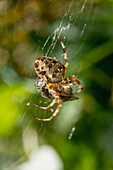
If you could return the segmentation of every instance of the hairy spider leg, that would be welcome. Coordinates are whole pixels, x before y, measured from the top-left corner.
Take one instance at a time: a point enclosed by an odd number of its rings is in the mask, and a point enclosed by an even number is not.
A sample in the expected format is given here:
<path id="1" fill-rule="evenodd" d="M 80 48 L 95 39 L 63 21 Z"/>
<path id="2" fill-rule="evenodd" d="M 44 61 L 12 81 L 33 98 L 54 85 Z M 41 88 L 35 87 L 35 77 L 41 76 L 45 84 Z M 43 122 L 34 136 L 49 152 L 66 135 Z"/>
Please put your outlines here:
<path id="1" fill-rule="evenodd" d="M 63 103 L 61 99 L 58 99 L 59 106 L 58 107 L 51 117 L 46 119 L 35 118 L 38 120 L 45 121 L 49 121 L 53 119 L 58 113 L 62 107 L 62 103 Z"/>
<path id="2" fill-rule="evenodd" d="M 52 88 L 57 88 L 58 84 L 57 86 L 57 83 L 52 83 L 46 82 L 47 86 L 39 86 L 36 84 L 33 85 L 39 88 L 45 89 Z"/>
<path id="3" fill-rule="evenodd" d="M 48 89 L 48 87 L 44 86 L 39 86 L 36 84 L 33 85 L 39 88 L 46 89 Z"/>
<path id="4" fill-rule="evenodd" d="M 68 61 L 67 56 L 66 49 L 63 43 L 59 37 L 60 36 L 56 35 L 60 42 L 63 49 L 65 62 L 66 62 L 65 66 L 65 70 L 68 66 Z"/>
<path id="5" fill-rule="evenodd" d="M 33 104 L 37 107 L 42 108 L 40 109 L 45 109 L 46 110 L 51 108 L 58 100 L 58 98 L 55 98 L 50 104 L 50 105 L 46 107 L 42 107 L 35 104 Z"/>
<path id="6" fill-rule="evenodd" d="M 73 95 L 78 93 L 82 91 L 83 89 L 83 88 L 79 80 L 76 80 L 77 83 L 79 87 L 79 90 L 73 94 Z"/>
<path id="7" fill-rule="evenodd" d="M 75 81 L 74 82 L 69 84 L 70 85 L 75 85 L 77 83 L 79 87 L 79 90 L 77 92 L 73 93 L 73 95 L 76 94 L 80 93 L 83 89 L 83 88 L 79 80 L 78 81 L 76 75 L 75 77 Z"/>
<path id="8" fill-rule="evenodd" d="M 83 88 L 79 80 L 76 79 L 78 78 L 74 75 L 66 78 L 64 78 L 64 79 L 60 84 L 64 86 L 68 86 L 66 85 L 71 86 L 72 86 L 76 84 L 77 83 L 79 87 L 79 90 L 77 92 L 73 93 L 73 95 L 78 93 L 82 91 L 83 89 Z"/>

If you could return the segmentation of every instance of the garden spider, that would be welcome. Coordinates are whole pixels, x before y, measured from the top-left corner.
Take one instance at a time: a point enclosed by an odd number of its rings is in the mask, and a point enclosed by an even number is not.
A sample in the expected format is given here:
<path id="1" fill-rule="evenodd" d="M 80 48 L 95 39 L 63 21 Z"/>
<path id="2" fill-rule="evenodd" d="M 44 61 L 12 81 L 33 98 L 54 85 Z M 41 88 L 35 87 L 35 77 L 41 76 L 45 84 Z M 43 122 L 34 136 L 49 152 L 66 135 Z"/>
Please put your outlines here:
<path id="1" fill-rule="evenodd" d="M 60 104 L 59 105 L 58 107 L 51 117 L 46 119 L 36 118 L 37 120 L 48 121 L 52 120 L 58 113 L 62 107 L 63 102 L 71 100 L 75 100 L 79 98 L 74 96 L 74 95 L 80 92 L 83 88 L 80 82 L 75 75 L 73 75 L 69 77 L 64 78 L 64 76 L 66 73 L 65 69 L 67 69 L 68 65 L 68 63 L 66 49 L 63 43 L 59 37 L 60 36 L 56 35 L 60 42 L 63 49 L 64 55 L 64 57 L 66 64 L 64 65 L 60 62 L 52 58 L 44 56 L 40 57 L 35 60 L 35 70 L 37 74 L 40 78 L 38 81 L 35 85 L 43 97 L 53 100 L 50 104 L 50 105 L 46 107 L 42 107 L 35 104 L 34 105 L 42 109 L 49 109 L 56 103 Z M 72 92 L 72 87 L 70 87 L 76 84 L 74 83 L 77 83 L 79 87 L 79 89 L 77 92 L 73 93 Z"/>

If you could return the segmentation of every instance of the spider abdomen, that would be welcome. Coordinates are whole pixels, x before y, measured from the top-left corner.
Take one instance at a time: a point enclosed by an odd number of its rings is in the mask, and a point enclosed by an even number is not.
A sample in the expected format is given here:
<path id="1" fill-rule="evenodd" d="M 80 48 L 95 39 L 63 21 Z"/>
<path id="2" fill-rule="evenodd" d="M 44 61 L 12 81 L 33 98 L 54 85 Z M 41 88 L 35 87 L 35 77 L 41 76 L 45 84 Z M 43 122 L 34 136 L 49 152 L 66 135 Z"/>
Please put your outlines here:
<path id="1" fill-rule="evenodd" d="M 53 83 L 57 83 L 63 80 L 65 73 L 65 66 L 60 62 L 52 58 L 48 57 L 40 57 L 36 59 L 35 62 L 35 70 L 38 76 L 41 77 L 45 76 L 45 78 L 49 81 L 47 82 Z"/>

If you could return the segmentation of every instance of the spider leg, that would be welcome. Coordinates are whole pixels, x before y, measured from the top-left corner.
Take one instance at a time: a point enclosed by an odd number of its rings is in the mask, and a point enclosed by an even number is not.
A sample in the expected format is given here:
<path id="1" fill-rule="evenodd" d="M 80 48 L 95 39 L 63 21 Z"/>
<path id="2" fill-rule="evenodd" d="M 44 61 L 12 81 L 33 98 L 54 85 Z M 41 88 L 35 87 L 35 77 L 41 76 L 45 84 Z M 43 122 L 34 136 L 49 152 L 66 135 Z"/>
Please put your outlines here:
<path id="1" fill-rule="evenodd" d="M 76 94 L 82 91 L 83 89 L 83 88 L 79 80 L 76 79 L 78 78 L 74 75 L 63 79 L 61 83 L 60 84 L 64 86 L 72 86 L 76 84 L 77 83 L 79 87 L 79 90 L 73 94 Z"/>
<path id="2" fill-rule="evenodd" d="M 48 109 L 52 107 L 58 100 L 58 98 L 55 98 L 50 104 L 50 105 L 46 107 L 42 107 L 35 104 L 34 103 L 35 106 L 40 108 L 43 109 L 47 110 Z"/>
<path id="3" fill-rule="evenodd" d="M 38 120 L 45 121 L 49 121 L 53 119 L 58 113 L 62 107 L 62 103 L 63 103 L 61 99 L 58 99 L 59 105 L 55 112 L 53 114 L 50 118 L 45 119 L 35 118 Z"/>
<path id="4" fill-rule="evenodd" d="M 37 84 L 33 85 L 39 88 L 46 89 L 48 89 L 48 87 L 44 86 L 38 86 Z"/>
<path id="5" fill-rule="evenodd" d="M 66 62 L 65 66 L 65 70 L 68 66 L 68 61 L 67 56 L 66 49 L 63 43 L 59 37 L 60 36 L 56 35 L 60 42 L 63 49 L 65 62 Z"/>
<path id="6" fill-rule="evenodd" d="M 83 89 L 83 88 L 79 80 L 76 80 L 77 83 L 79 87 L 79 90 L 73 94 L 73 95 L 78 93 L 82 91 Z"/>
<path id="7" fill-rule="evenodd" d="M 77 83 L 79 87 L 79 90 L 77 92 L 73 93 L 73 95 L 76 94 L 80 93 L 83 89 L 83 88 L 79 80 L 76 79 L 73 83 L 67 84 L 70 86 L 72 86 L 76 84 Z"/>
<path id="8" fill-rule="evenodd" d="M 39 88 L 48 89 L 48 86 L 51 88 L 52 87 L 57 87 L 57 84 L 55 83 L 51 83 L 47 81 L 46 80 L 46 84 L 47 86 L 40 86 L 37 84 L 35 84 L 33 85 Z"/>

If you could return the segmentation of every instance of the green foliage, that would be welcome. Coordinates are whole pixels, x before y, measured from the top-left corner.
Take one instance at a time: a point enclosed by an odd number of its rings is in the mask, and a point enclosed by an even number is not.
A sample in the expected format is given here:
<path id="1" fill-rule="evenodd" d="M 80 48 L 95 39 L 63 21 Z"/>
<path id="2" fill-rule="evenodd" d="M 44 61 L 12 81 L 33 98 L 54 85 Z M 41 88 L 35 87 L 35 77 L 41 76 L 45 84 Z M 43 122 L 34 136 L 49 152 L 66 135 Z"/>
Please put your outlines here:
<path id="1" fill-rule="evenodd" d="M 21 102 L 22 103 L 27 94 L 27 92 L 25 90 L 23 85 L 21 84 L 16 85 L 11 87 L 5 86 L 7 85 L 2 85 L 0 88 L 1 105 L 0 111 L 1 109 L 1 114 L 0 125 L 1 123 L 0 130 L 0 136 L 2 137 L 4 136 L 5 138 L 8 134 L 10 130 L 10 133 L 14 131 L 13 130 L 16 126 L 18 120 L 20 116 L 20 115 L 19 111 L 20 112 L 18 108 L 18 104 L 19 106 Z"/>

